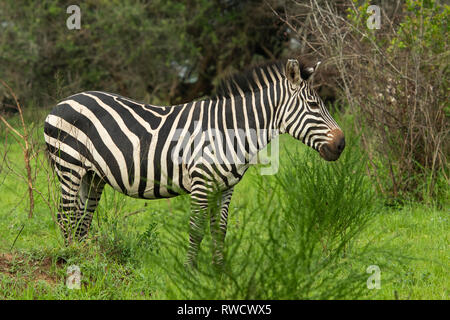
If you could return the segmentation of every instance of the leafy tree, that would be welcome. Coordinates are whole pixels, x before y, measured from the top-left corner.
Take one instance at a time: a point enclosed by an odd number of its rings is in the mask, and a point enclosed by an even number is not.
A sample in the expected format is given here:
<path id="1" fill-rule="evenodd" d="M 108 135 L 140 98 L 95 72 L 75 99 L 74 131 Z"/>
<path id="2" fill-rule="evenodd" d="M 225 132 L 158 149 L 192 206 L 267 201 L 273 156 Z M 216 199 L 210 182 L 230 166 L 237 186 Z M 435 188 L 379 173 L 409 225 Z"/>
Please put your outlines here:
<path id="1" fill-rule="evenodd" d="M 22 98 L 40 105 L 46 105 L 81 90 L 102 90 L 119 93 L 154 103 L 180 103 L 210 94 L 218 77 L 229 70 L 240 69 L 257 61 L 281 56 L 286 40 L 283 25 L 263 1 L 209 0 L 193 0 L 185 1 L 163 0 L 87 1 L 79 4 L 81 12 L 81 30 L 69 30 L 66 26 L 66 20 L 71 15 L 65 12 L 71 1 L 46 0 L 38 2 L 22 0 L 7 0 L 0 2 L 0 77 L 10 83 Z"/>

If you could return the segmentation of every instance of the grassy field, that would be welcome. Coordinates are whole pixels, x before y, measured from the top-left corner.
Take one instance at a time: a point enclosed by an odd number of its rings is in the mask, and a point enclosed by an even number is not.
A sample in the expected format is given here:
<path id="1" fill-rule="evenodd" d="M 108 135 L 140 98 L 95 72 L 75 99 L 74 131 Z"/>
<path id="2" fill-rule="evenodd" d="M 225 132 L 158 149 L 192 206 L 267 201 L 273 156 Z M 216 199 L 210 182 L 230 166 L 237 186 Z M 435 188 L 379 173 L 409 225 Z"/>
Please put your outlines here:
<path id="1" fill-rule="evenodd" d="M 366 177 L 358 177 L 357 169 L 345 167 L 362 161 L 355 146 L 349 146 L 341 165 L 324 163 L 317 154 L 309 152 L 305 146 L 289 137 L 281 136 L 280 172 L 275 176 L 260 176 L 257 167 L 251 168 L 236 189 L 231 204 L 225 268 L 221 273 L 211 267 L 210 236 L 206 235 L 200 254 L 198 271 L 187 271 L 183 266 L 187 240 L 187 222 L 189 218 L 189 200 L 186 196 L 165 200 L 144 201 L 125 197 L 106 188 L 93 223 L 89 240 L 82 244 L 65 247 L 49 206 L 56 191 L 43 167 L 36 174 L 35 187 L 43 196 L 35 193 L 35 207 L 32 219 L 28 218 L 28 202 L 26 185 L 22 179 L 10 171 L 4 162 L 0 176 L 0 299 L 186 299 L 195 298 L 302 299 L 449 299 L 449 207 L 439 208 L 412 203 L 397 207 L 386 207 L 380 198 L 365 198 L 370 192 Z M 23 174 L 23 159 L 19 145 L 9 137 L 7 146 L 0 146 L 2 158 L 7 149 L 8 165 Z M 70 289 L 66 286 L 67 268 L 77 265 L 82 273 L 81 289 Z M 380 267 L 380 289 L 367 289 L 367 279 L 372 275 L 365 271 L 371 264 Z M 324 188 L 330 172 L 349 176 L 343 180 L 336 180 L 336 189 Z M 309 168 L 319 172 L 312 180 L 304 174 L 302 163 L 310 164 Z M 320 199 L 334 195 L 339 198 L 330 205 Z M 36 141 L 44 142 L 39 125 L 35 131 Z M 322 212 L 331 212 L 317 223 L 316 216 Z"/>

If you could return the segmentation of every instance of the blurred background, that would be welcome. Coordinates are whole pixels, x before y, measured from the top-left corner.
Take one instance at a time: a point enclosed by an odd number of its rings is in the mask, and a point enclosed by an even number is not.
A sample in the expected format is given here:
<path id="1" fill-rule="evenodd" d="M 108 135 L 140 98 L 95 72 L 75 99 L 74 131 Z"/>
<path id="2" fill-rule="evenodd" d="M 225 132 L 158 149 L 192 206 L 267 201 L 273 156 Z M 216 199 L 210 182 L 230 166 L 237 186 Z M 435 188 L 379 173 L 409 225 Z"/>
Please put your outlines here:
<path id="1" fill-rule="evenodd" d="M 1 75 L 12 83 L 20 97 L 31 98 L 41 105 L 52 102 L 61 96 L 88 89 L 99 89 L 118 93 L 154 103 L 180 103 L 211 94 L 217 77 L 229 70 L 240 70 L 253 63 L 289 54 L 289 40 L 295 36 L 272 11 L 269 5 L 282 9 L 275 3 L 261 1 L 205 0 L 181 1 L 85 1 L 79 4 L 81 15 L 81 25 L 79 30 L 67 30 L 66 21 L 70 16 L 65 10 L 74 1 L 3 1 L 0 6 L 1 22 Z"/>

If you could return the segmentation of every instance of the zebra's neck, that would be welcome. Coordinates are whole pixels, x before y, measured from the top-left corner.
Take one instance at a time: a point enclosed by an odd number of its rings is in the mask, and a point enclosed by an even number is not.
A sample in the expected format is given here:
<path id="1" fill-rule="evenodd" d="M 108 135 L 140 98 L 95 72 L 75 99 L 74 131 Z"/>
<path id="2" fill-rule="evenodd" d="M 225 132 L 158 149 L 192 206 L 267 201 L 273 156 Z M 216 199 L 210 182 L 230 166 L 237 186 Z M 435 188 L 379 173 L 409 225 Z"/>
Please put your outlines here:
<path id="1" fill-rule="evenodd" d="M 182 109 L 186 108 L 193 109 L 193 120 L 202 122 L 201 129 L 196 131 L 206 134 L 205 139 L 205 145 L 209 143 L 215 143 L 214 149 L 221 149 L 227 156 L 236 156 L 240 159 L 239 164 L 246 165 L 255 157 L 260 150 L 264 149 L 267 145 L 278 133 L 278 125 L 277 106 L 282 90 L 278 89 L 273 85 L 254 91 L 228 97 L 216 97 L 218 98 L 192 102 L 184 105 Z"/>

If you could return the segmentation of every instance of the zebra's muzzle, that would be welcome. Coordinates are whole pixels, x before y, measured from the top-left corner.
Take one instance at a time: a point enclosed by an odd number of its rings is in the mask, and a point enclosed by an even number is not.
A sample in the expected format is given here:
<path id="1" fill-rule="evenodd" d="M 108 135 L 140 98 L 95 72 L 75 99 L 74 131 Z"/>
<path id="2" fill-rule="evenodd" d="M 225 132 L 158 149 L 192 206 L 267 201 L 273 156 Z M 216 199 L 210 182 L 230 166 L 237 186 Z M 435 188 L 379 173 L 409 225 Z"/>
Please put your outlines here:
<path id="1" fill-rule="evenodd" d="M 339 129 L 335 129 L 330 132 L 333 138 L 328 144 L 323 144 L 320 149 L 319 152 L 322 158 L 328 161 L 333 161 L 337 160 L 340 156 L 345 147 L 345 138 L 343 132 Z"/>

